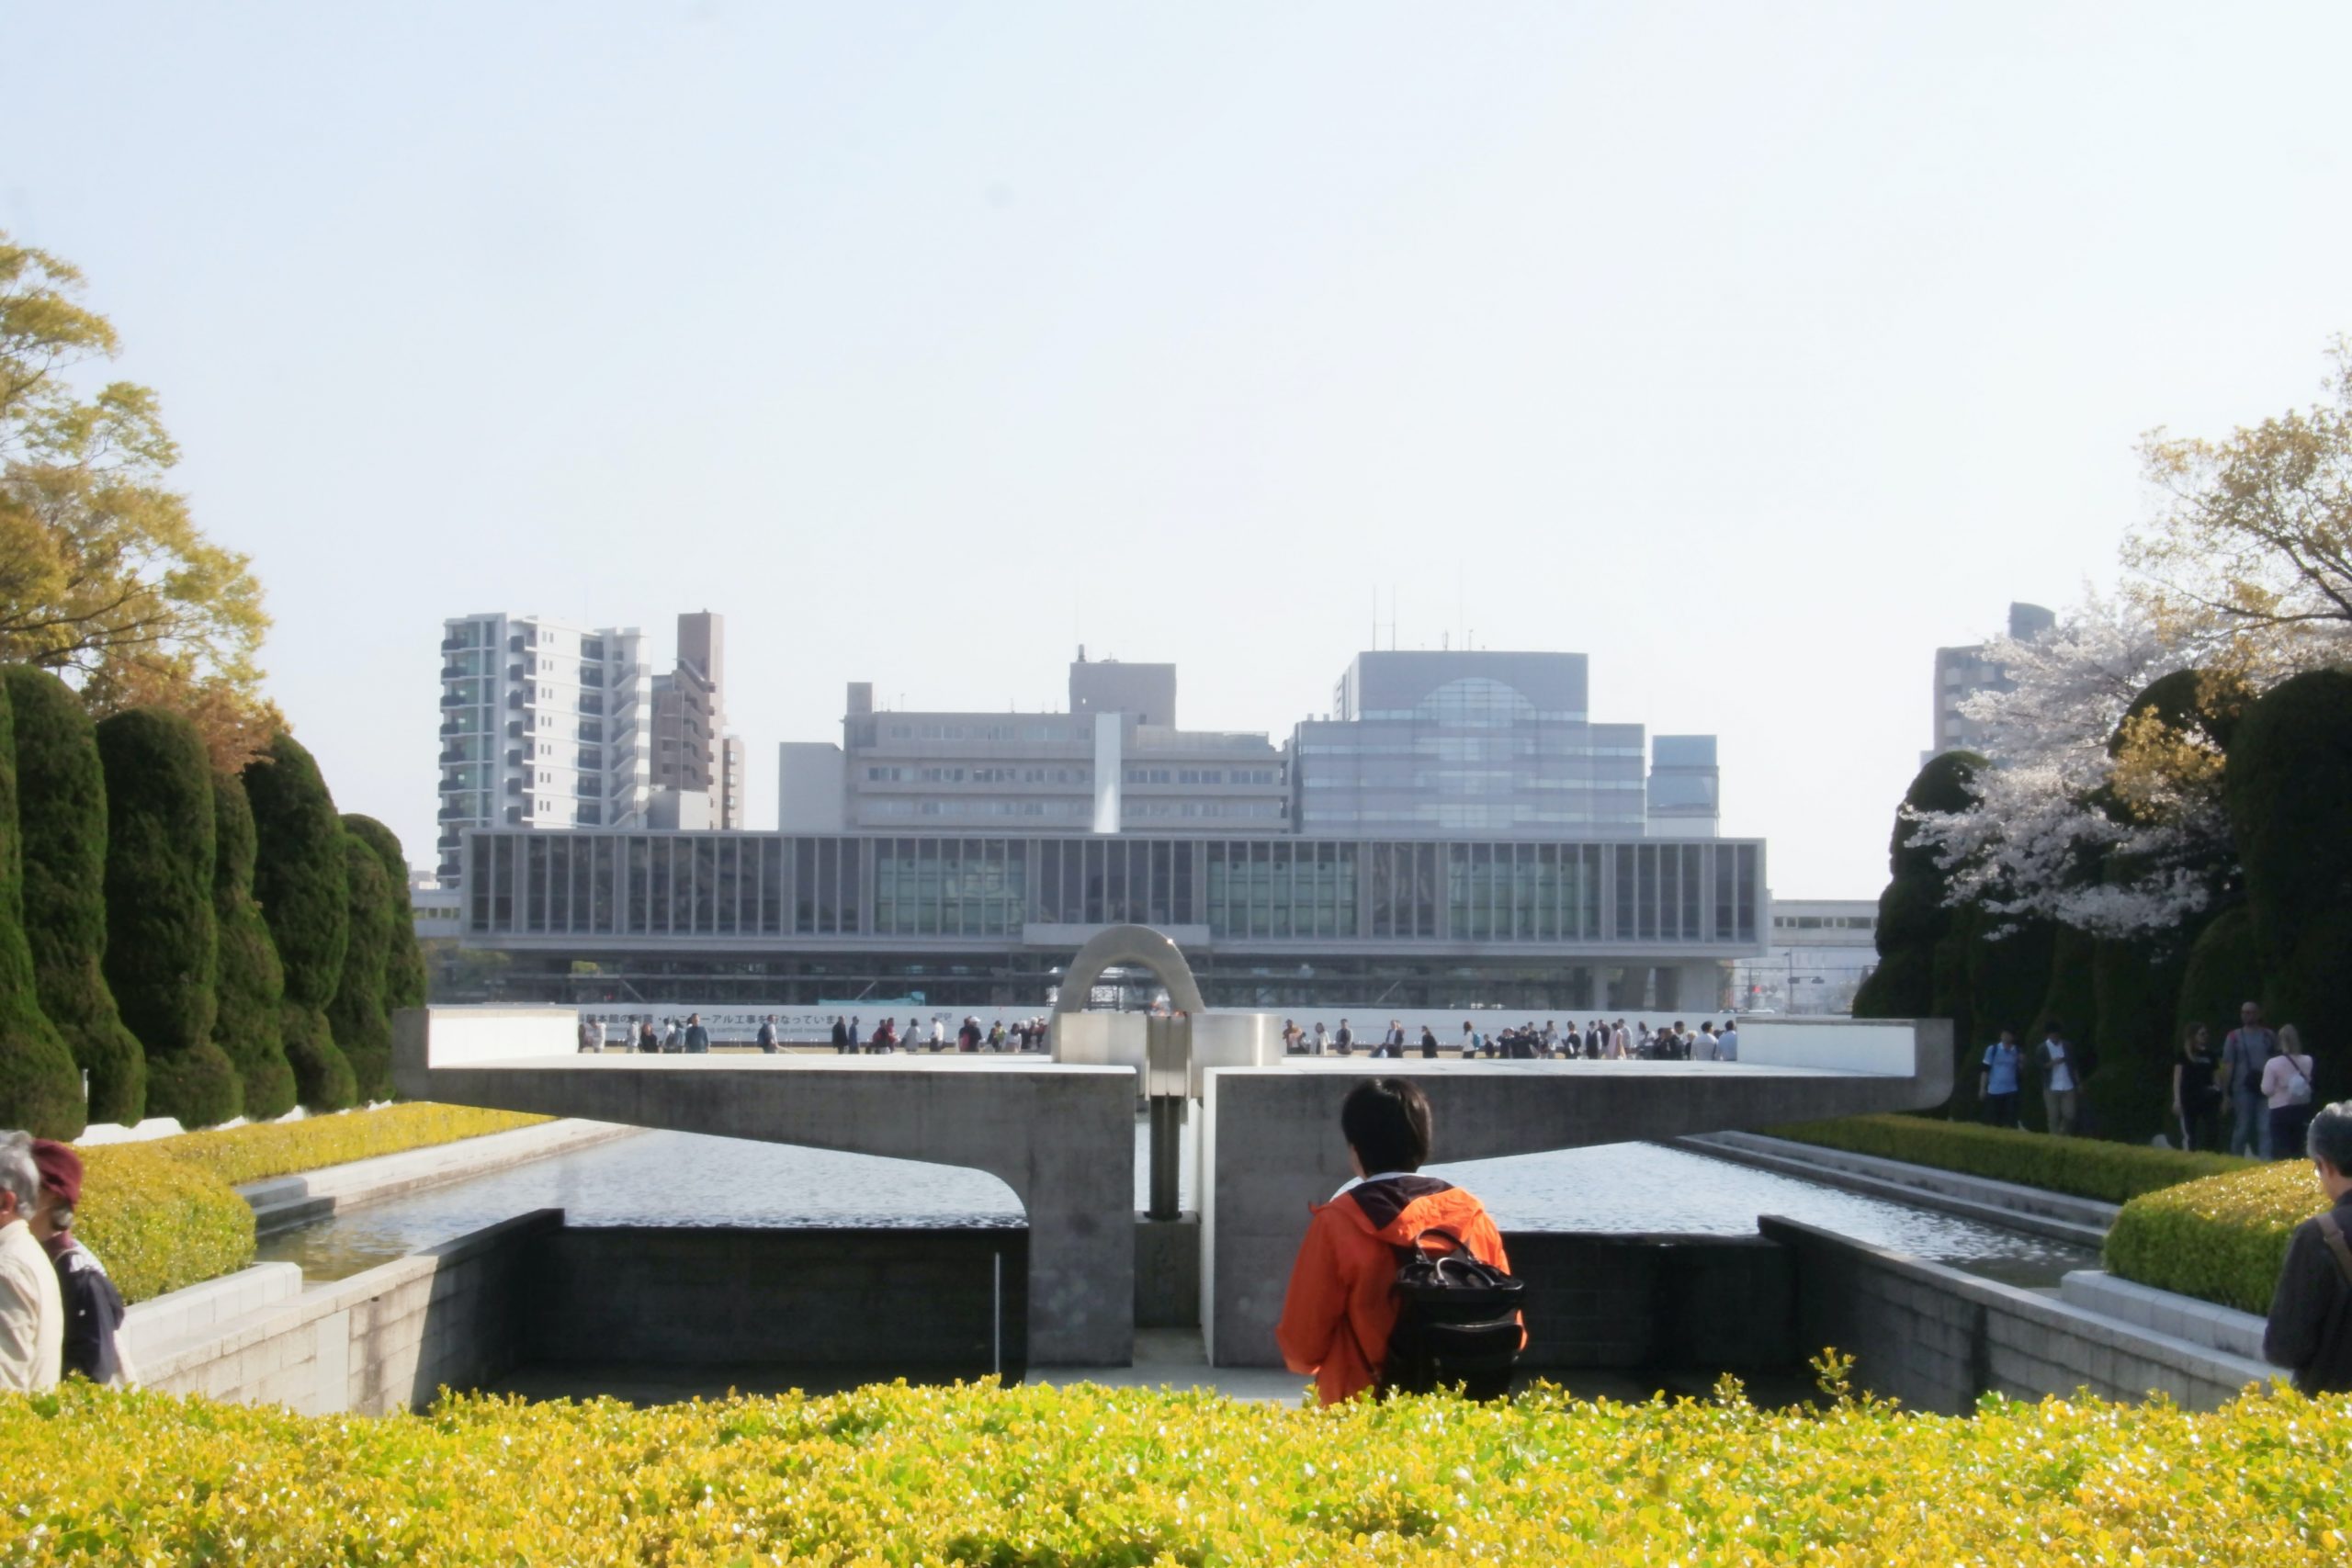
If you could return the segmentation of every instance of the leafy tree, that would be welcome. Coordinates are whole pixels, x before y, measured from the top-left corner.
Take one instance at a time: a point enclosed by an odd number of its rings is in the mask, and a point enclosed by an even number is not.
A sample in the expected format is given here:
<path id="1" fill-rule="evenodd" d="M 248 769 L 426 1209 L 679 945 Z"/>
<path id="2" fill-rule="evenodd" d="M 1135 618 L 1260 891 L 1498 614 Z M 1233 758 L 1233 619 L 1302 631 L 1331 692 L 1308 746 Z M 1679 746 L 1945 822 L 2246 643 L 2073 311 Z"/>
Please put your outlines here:
<path id="1" fill-rule="evenodd" d="M 242 779 L 233 773 L 215 773 L 213 779 L 216 832 L 213 901 L 219 933 L 214 1040 L 237 1068 L 243 1089 L 244 1114 L 256 1121 L 280 1117 L 297 1103 L 297 1085 L 284 1045 L 285 975 L 253 888 L 256 853 L 255 825 Z"/>
<path id="2" fill-rule="evenodd" d="M 150 389 L 119 380 L 85 392 L 72 372 L 117 353 L 112 325 L 80 303 L 81 274 L 61 259 L 0 235 L 0 660 L 28 662 L 66 672 L 98 714 L 153 705 L 174 708 L 198 723 L 217 763 L 239 766 L 282 721 L 261 695 L 255 659 L 267 620 L 245 558 L 211 543 L 195 525 L 185 499 L 164 482 L 178 456 Z"/>
<path id="3" fill-rule="evenodd" d="M 62 1036 L 88 1081 L 87 1114 L 95 1121 L 130 1125 L 142 1118 L 146 1098 L 146 1063 L 140 1042 L 123 1023 L 102 970 L 107 931 L 104 880 L 107 837 L 107 793 L 93 723 L 77 698 L 56 676 L 18 664 L 1 671 L 14 718 L 15 757 L 23 859 L 23 917 L 40 1009 Z"/>
<path id="4" fill-rule="evenodd" d="M 2243 427 L 2219 441 L 2152 434 L 2142 445 L 2143 469 L 2166 500 L 2152 525 L 2127 540 L 2125 560 L 2148 579 L 2143 597 L 2160 616 L 2177 619 L 2215 618 L 2248 644 L 2263 645 L 2301 628 L 2314 628 L 2339 649 L 2352 627 L 2352 339 L 2337 338 L 2332 345 L 2324 400 Z"/>
<path id="5" fill-rule="evenodd" d="M 86 1120 L 79 1074 L 66 1043 L 39 1006 L 34 964 L 22 924 L 22 854 L 16 786 L 15 749 L 6 685 L 0 682 L 0 1123 L 58 1139 L 79 1137 Z"/>
<path id="6" fill-rule="evenodd" d="M 388 1012 L 427 1004 L 428 984 L 424 958 L 417 941 L 408 897 L 408 868 L 402 846 L 394 832 L 376 818 L 359 814 L 345 815 L 345 829 L 360 839 L 377 857 L 390 887 L 397 914 L 390 932 L 384 980 L 384 1004 Z"/>
<path id="7" fill-rule="evenodd" d="M 213 906 L 215 829 L 209 763 L 200 737 L 187 719 L 160 709 L 130 709 L 99 722 L 96 737 L 105 775 L 108 821 L 105 884 L 108 936 L 104 970 L 126 1023 L 145 1047 L 148 1066 L 147 1109 L 192 1127 L 213 1124 L 240 1113 L 243 1089 L 234 1066 L 213 1041 L 217 932 Z"/>
<path id="8" fill-rule="evenodd" d="M 351 1065 L 359 1099 L 372 1102 L 390 1098 L 391 1028 L 384 999 L 386 969 L 397 912 L 381 863 L 373 849 L 356 834 L 345 833 L 345 845 L 349 932 L 336 991 L 326 1010 L 335 1040 Z"/>
<path id="9" fill-rule="evenodd" d="M 296 1077 L 300 1103 L 315 1111 L 347 1108 L 357 1091 L 351 1064 L 338 1046 L 323 1010 L 339 986 L 349 932 L 348 879 L 344 830 L 331 796 L 309 752 L 289 736 L 280 732 L 243 773 L 258 837 L 254 888 L 283 967 L 285 1001 L 281 1014 L 285 1051 Z"/>

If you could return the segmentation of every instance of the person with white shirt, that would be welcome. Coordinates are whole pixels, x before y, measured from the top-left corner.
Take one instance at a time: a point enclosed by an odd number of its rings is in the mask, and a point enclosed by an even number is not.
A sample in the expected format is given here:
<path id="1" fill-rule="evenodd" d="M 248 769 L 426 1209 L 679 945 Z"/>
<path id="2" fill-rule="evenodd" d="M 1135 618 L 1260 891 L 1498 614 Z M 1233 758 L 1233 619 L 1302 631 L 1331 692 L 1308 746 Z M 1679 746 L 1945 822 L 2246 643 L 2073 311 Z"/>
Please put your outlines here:
<path id="1" fill-rule="evenodd" d="M 2267 1107 L 2271 1150 L 2278 1157 L 2290 1158 L 2304 1146 L 2307 1129 L 2314 1115 L 2313 1060 L 2302 1048 L 2297 1027 L 2287 1023 L 2278 1030 L 2278 1054 L 2266 1062 L 2258 1083 Z"/>
<path id="2" fill-rule="evenodd" d="M 2075 1122 L 2078 1089 L 2076 1060 L 2059 1026 L 2052 1021 L 2036 1053 L 2036 1064 L 2041 1072 L 2047 1131 L 2055 1135 L 2072 1135 Z"/>
<path id="3" fill-rule="evenodd" d="M 55 1267 L 28 1224 L 40 1201 L 40 1184 L 30 1134 L 20 1131 L 0 1132 L 0 1391 L 38 1392 L 56 1386 L 61 1375 L 64 1324 L 62 1301 Z"/>
<path id="4" fill-rule="evenodd" d="M 1311 1055 L 1318 1057 L 1325 1055 L 1329 1038 L 1324 1024 L 1318 1020 L 1314 1026 L 1311 1044 L 1309 1049 Z"/>
<path id="5" fill-rule="evenodd" d="M 1721 1061 L 1735 1062 L 1738 1061 L 1738 1036 L 1736 1018 L 1729 1018 L 1716 1035 L 1716 1058 Z"/>

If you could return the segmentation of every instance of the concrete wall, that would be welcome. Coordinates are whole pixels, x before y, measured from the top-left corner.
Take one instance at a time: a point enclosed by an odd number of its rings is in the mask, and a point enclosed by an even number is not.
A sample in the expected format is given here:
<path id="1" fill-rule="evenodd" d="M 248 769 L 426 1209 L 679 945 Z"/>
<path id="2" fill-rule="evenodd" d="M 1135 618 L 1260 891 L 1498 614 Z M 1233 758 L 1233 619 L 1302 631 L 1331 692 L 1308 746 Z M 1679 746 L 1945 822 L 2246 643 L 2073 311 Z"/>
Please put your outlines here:
<path id="1" fill-rule="evenodd" d="M 220 1281 L 215 1305 L 249 1305 L 248 1293 L 262 1297 L 262 1305 L 224 1317 L 212 1311 L 175 1319 L 175 1310 L 191 1305 L 168 1298 L 133 1309 L 133 1361 L 142 1383 L 166 1393 L 200 1393 L 240 1403 L 277 1403 L 305 1413 L 381 1413 L 426 1404 L 440 1386 L 475 1387 L 514 1366 L 519 1350 L 520 1304 L 531 1291 L 528 1241 L 560 1226 L 560 1211 L 543 1211 L 512 1219 L 345 1280 L 269 1299 L 283 1274 Z"/>
<path id="2" fill-rule="evenodd" d="M 1504 1237 L 1513 1273 L 1527 1281 L 1529 1343 L 1521 1360 L 1531 1370 L 1627 1369 L 1645 1367 L 1714 1368 L 1738 1371 L 1790 1366 L 1802 1361 L 1795 1331 L 1796 1284 L 1791 1252 L 1759 1235 L 1651 1235 L 1512 1232 Z"/>
<path id="3" fill-rule="evenodd" d="M 1125 1365 L 1133 1352 L 1135 1073 L 1126 1067 L 1065 1066 L 1023 1057 L 580 1055 L 573 1010 L 438 1008 L 400 1010 L 394 1025 L 394 1081 L 410 1097 L 969 1167 L 999 1177 L 1023 1202 L 1029 1222 L 1028 1359 L 1033 1365 Z"/>
<path id="4" fill-rule="evenodd" d="M 1209 1072 L 1202 1122 L 1203 1320 L 1214 1365 L 1281 1365 L 1274 1337 L 1284 1285 L 1312 1205 L 1327 1201 L 1351 1174 L 1338 1122 L 1340 1106 L 1359 1077 L 1385 1073 L 1414 1078 L 1430 1097 L 1435 1115 L 1433 1158 L 1453 1162 L 1882 1111 L 1915 1109 L 1939 1103 L 1951 1090 L 1951 1026 L 1945 1020 L 1893 1025 L 1910 1036 L 1910 1051 L 1898 1075 L 1882 1042 L 1850 1047 L 1872 1070 L 1777 1066 L 1771 1054 L 1830 1055 L 1858 1037 L 1848 1024 L 1782 1022 L 1761 1062 L 1744 1050 L 1739 1063 L 1423 1061 L 1331 1061 Z M 1837 1038 L 1808 1043 L 1808 1027 Z"/>
<path id="5" fill-rule="evenodd" d="M 530 1296 L 522 1304 L 520 1354 L 528 1364 L 627 1362 L 664 1367 L 777 1365 L 863 1368 L 880 1378 L 922 1375 L 975 1378 L 998 1371 L 1017 1382 L 1025 1370 L 1027 1232 L 1018 1229 L 698 1229 L 647 1227 L 568 1227 L 535 1235 L 529 1244 Z"/>
<path id="6" fill-rule="evenodd" d="M 1758 1229 L 1793 1253 L 1798 1288 L 1795 1333 L 1808 1354 L 1826 1345 L 1855 1356 L 1858 1385 L 1925 1411 L 1963 1415 L 1988 1391 L 2028 1399 L 2086 1389 L 2105 1398 L 2135 1401 L 2160 1391 L 2188 1409 L 2213 1409 L 2252 1384 L 2280 1375 L 2275 1369 L 2066 1304 L 2063 1301 L 1875 1247 L 1796 1222 L 1767 1217 Z"/>

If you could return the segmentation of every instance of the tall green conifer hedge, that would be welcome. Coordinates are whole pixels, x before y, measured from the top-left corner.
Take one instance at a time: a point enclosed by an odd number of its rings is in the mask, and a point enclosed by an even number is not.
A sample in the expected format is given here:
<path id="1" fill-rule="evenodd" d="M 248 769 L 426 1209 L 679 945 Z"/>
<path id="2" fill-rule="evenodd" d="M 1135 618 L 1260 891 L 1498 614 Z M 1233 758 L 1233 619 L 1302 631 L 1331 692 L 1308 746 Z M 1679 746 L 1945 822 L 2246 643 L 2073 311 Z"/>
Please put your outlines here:
<path id="1" fill-rule="evenodd" d="M 18 665 L 0 671 L 13 716 L 15 759 L 23 863 L 23 930 L 31 954 L 39 1006 L 63 1038 L 77 1066 L 88 1074 L 88 1120 L 134 1125 L 145 1111 L 147 1077 L 145 1057 L 139 1040 L 123 1023 L 103 972 L 107 930 L 104 878 L 107 841 L 107 793 L 93 721 L 77 695 L 48 671 Z"/>
<path id="2" fill-rule="evenodd" d="M 187 718 L 157 708 L 139 708 L 110 716 L 96 727 L 106 783 L 107 830 L 105 884 L 108 941 L 104 969 L 126 1023 L 141 1043 L 148 1057 L 148 1113 L 176 1118 L 188 1127 L 209 1125 L 240 1114 L 243 1087 L 232 1065 L 213 1041 L 217 930 L 213 908 L 215 828 L 210 766 L 201 737 Z"/>
<path id="3" fill-rule="evenodd" d="M 402 845 L 394 831 L 376 818 L 359 814 L 345 814 L 344 820 L 346 829 L 359 838 L 374 853 L 387 878 L 397 914 L 390 936 L 383 987 L 384 1003 L 387 1012 L 425 1005 L 427 998 L 427 970 L 416 936 L 409 896 L 408 868 Z"/>
<path id="4" fill-rule="evenodd" d="M 255 826 L 242 779 L 234 773 L 217 771 L 213 776 L 216 842 L 213 901 L 219 934 L 214 1039 L 237 1069 L 243 1089 L 245 1116 L 255 1121 L 275 1120 L 297 1103 L 296 1077 L 285 1052 L 283 1029 L 284 974 L 271 936 L 253 891 L 256 850 Z"/>
<path id="5" fill-rule="evenodd" d="M 351 1065 L 334 1039 L 324 1010 L 339 986 L 349 931 L 348 880 L 345 830 L 311 755 L 290 737 L 280 733 L 243 773 L 258 836 L 254 888 L 281 962 L 284 976 L 283 1041 L 302 1104 L 313 1111 L 339 1110 L 352 1105 L 357 1088 Z"/>
<path id="6" fill-rule="evenodd" d="M 67 1043 L 39 1006 L 34 964 L 22 923 L 22 852 L 16 784 L 15 747 L 6 684 L 0 682 L 0 1124 L 58 1139 L 78 1137 L 87 1121 L 79 1072 Z"/>
<path id="7" fill-rule="evenodd" d="M 345 833 L 344 844 L 346 867 L 348 933 L 337 989 L 326 1010 L 336 1041 L 352 1066 L 358 1097 L 368 1102 L 390 1098 L 391 1031 L 384 1002 L 384 983 L 393 911 L 385 873 L 373 850 L 356 834 Z"/>

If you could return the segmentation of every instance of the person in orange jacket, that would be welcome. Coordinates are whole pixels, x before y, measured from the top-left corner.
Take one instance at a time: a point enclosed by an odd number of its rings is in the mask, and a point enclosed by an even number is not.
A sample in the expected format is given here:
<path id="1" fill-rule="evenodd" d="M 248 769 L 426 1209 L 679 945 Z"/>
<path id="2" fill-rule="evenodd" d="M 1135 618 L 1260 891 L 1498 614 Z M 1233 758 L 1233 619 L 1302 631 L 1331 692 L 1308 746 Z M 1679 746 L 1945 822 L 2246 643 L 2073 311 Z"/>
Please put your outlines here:
<path id="1" fill-rule="evenodd" d="M 1501 1235 L 1477 1197 L 1442 1179 L 1417 1174 L 1430 1156 L 1431 1120 L 1430 1102 L 1410 1079 L 1385 1077 L 1359 1082 L 1343 1103 L 1340 1122 L 1359 1180 L 1324 1204 L 1309 1206 L 1312 1216 L 1288 1285 L 1276 1338 L 1290 1371 L 1315 1376 L 1322 1403 L 1335 1404 L 1377 1384 L 1398 1308 L 1392 1292 L 1397 1270 L 1396 1247 L 1418 1245 L 1429 1230 L 1450 1232 L 1479 1260 L 1507 1272 L 1509 1266 Z M 1450 1250 L 1450 1238 L 1430 1237 L 1436 1250 Z"/>

